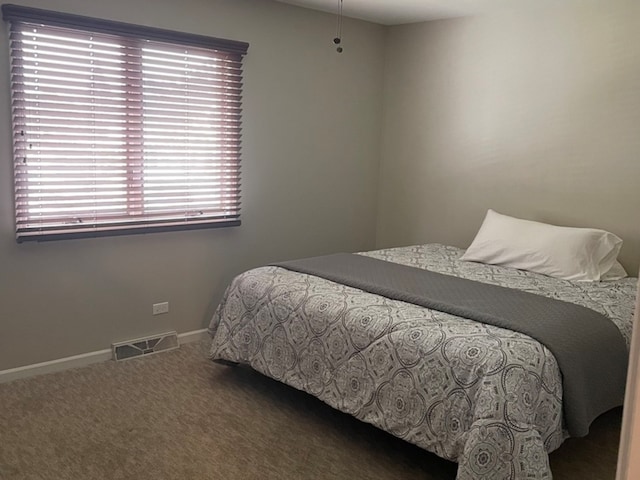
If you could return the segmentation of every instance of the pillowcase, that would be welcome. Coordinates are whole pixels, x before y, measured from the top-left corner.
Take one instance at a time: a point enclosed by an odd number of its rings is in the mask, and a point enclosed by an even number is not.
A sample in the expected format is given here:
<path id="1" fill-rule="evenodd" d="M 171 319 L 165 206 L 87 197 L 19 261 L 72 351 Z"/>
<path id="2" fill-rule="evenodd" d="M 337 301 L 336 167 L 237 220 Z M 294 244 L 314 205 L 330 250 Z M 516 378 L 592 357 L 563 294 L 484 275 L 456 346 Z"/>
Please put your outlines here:
<path id="1" fill-rule="evenodd" d="M 620 280 L 627 277 L 628 275 L 626 271 L 622 265 L 616 260 L 610 270 L 602 275 L 601 281 L 613 281 Z"/>
<path id="2" fill-rule="evenodd" d="M 472 261 L 515 268 L 543 274 L 561 279 L 577 281 L 599 281 L 615 266 L 617 257 L 623 241 L 612 233 L 597 229 L 555 226 L 511 217 L 489 210 L 477 235 L 461 259 L 465 261 Z"/>

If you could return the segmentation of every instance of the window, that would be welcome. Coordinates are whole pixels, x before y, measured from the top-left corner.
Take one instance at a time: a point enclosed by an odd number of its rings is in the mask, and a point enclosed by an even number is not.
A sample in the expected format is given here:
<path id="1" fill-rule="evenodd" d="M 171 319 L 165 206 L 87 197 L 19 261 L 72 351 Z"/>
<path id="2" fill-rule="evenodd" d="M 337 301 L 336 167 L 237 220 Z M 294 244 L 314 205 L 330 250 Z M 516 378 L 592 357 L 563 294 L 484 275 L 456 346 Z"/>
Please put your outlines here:
<path id="1" fill-rule="evenodd" d="M 18 241 L 136 233 L 154 231 L 240 225 L 240 154 L 242 59 L 249 44 L 3 4 L 3 19 L 10 21 L 12 113 L 13 117 L 16 233 Z"/>

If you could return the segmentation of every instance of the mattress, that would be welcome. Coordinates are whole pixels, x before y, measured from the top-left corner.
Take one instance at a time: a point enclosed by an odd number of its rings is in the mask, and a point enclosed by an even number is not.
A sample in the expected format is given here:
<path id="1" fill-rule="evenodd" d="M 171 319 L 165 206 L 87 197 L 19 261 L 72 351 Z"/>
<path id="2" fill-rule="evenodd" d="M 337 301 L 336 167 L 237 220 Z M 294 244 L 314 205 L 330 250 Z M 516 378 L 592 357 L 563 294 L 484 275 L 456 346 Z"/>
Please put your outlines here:
<path id="1" fill-rule="evenodd" d="M 209 326 L 212 337 L 211 358 L 246 364 L 268 376 L 313 395 L 337 409 L 350 414 L 440 456 L 459 463 L 458 480 L 493 478 L 498 479 L 551 478 L 547 454 L 557 448 L 568 435 L 564 427 L 561 376 L 556 360 L 545 346 L 523 334 L 373 294 L 313 276 L 271 266 L 251 270 L 236 277 L 228 288 Z M 361 253 L 375 258 L 516 289 L 576 303 L 604 314 L 617 326 L 629 345 L 637 281 L 631 278 L 613 282 L 572 282 L 514 269 L 458 261 L 464 251 L 450 246 L 431 244 Z"/>

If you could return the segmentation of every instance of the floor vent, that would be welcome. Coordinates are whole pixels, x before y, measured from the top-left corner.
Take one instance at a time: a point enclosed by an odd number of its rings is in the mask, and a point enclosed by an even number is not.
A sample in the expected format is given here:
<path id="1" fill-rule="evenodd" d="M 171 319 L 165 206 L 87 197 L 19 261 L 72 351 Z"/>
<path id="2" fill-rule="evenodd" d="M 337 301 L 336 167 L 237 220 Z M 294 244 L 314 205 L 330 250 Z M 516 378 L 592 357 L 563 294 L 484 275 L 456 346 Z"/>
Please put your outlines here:
<path id="1" fill-rule="evenodd" d="M 138 357 L 175 349 L 179 347 L 179 344 L 176 332 L 168 332 L 162 334 L 120 342 L 112 344 L 113 358 L 117 361 L 125 360 Z"/>

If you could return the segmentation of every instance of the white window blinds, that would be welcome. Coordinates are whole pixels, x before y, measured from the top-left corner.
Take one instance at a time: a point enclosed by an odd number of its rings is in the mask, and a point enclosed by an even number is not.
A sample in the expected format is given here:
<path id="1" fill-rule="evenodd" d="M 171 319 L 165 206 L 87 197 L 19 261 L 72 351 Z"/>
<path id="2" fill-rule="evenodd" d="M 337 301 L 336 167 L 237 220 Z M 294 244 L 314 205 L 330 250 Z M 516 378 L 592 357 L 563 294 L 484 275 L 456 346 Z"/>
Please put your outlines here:
<path id="1" fill-rule="evenodd" d="M 235 42 L 4 5 L 4 18 L 11 21 L 11 78 L 14 139 L 15 210 L 18 241 L 238 225 L 240 212 L 240 165 L 242 58 L 248 45 Z"/>

